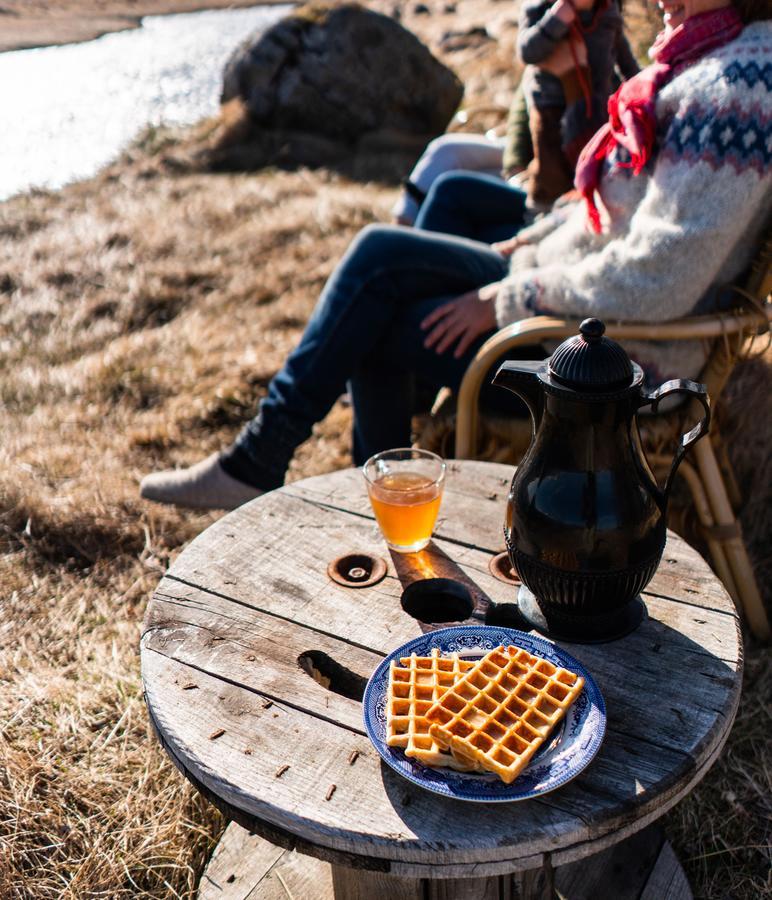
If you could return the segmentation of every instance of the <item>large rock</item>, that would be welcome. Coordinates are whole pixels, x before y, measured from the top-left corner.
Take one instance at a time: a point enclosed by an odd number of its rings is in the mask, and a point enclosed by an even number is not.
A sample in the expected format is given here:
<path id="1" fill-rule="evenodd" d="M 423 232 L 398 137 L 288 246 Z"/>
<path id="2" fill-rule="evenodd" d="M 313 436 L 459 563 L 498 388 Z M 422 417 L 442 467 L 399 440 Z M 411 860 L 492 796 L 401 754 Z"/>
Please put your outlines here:
<path id="1" fill-rule="evenodd" d="M 238 97 L 246 106 L 254 123 L 272 132 L 308 133 L 353 145 L 372 133 L 410 135 L 424 140 L 443 132 L 462 98 L 463 86 L 453 72 L 434 58 L 418 39 L 394 20 L 353 3 L 333 6 L 310 4 L 294 12 L 263 33 L 246 41 L 233 55 L 225 67 L 222 103 Z"/>

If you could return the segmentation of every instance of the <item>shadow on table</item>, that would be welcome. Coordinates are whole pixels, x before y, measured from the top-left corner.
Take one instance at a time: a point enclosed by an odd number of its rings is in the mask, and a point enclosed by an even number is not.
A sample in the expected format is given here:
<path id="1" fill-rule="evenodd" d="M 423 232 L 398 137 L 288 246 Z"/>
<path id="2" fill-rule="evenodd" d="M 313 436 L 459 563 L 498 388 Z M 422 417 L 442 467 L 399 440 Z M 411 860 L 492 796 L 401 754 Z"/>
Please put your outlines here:
<path id="1" fill-rule="evenodd" d="M 530 627 L 520 614 L 516 603 L 495 603 L 466 572 L 437 545 L 432 540 L 425 549 L 417 553 L 405 554 L 391 551 L 392 561 L 403 588 L 401 602 L 403 610 L 416 620 L 424 633 L 451 625 L 464 624 L 487 624 L 529 631 Z M 516 597 L 516 588 L 512 587 L 512 597 Z"/>

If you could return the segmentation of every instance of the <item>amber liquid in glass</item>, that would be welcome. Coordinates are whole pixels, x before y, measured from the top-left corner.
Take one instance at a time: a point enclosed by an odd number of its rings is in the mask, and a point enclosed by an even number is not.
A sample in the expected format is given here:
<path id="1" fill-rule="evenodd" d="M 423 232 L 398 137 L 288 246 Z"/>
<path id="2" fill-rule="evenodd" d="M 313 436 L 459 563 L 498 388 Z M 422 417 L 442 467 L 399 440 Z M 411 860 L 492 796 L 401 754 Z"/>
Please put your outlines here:
<path id="1" fill-rule="evenodd" d="M 423 474 L 406 471 L 383 475 L 369 486 L 370 499 L 377 521 L 388 544 L 398 550 L 413 551 L 421 549 L 430 540 L 441 502 L 442 486 Z"/>

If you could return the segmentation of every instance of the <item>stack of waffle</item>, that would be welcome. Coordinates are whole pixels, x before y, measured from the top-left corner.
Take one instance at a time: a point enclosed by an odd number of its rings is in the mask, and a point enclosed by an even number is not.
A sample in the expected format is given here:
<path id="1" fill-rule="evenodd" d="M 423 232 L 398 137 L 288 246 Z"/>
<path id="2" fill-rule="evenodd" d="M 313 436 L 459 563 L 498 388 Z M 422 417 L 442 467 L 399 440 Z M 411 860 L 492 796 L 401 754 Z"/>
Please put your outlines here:
<path id="1" fill-rule="evenodd" d="M 495 648 L 476 663 L 460 659 L 456 654 L 443 658 L 436 649 L 429 658 L 412 656 L 391 664 L 387 703 L 387 745 L 403 748 L 406 755 L 431 766 L 447 766 L 463 771 L 493 772 L 506 783 L 511 783 L 524 768 L 582 690 L 584 678 L 519 648 L 510 646 Z"/>

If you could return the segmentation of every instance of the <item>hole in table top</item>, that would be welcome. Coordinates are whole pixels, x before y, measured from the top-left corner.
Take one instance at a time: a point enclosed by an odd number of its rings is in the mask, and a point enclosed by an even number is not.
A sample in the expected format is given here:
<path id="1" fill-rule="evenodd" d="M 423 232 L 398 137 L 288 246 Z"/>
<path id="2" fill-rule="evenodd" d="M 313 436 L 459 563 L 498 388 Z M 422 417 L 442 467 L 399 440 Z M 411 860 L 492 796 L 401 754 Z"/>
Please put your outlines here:
<path id="1" fill-rule="evenodd" d="M 367 680 L 339 663 L 322 651 L 314 650 L 308 650 L 298 655 L 297 662 L 300 668 L 326 689 L 354 700 L 362 701 Z"/>
<path id="2" fill-rule="evenodd" d="M 415 581 L 404 590 L 401 597 L 402 608 L 414 618 L 423 623 L 432 624 L 464 621 L 470 617 L 474 608 L 474 603 L 469 589 L 459 582 L 444 578 L 432 578 Z"/>

